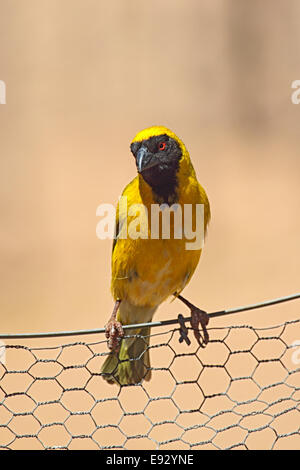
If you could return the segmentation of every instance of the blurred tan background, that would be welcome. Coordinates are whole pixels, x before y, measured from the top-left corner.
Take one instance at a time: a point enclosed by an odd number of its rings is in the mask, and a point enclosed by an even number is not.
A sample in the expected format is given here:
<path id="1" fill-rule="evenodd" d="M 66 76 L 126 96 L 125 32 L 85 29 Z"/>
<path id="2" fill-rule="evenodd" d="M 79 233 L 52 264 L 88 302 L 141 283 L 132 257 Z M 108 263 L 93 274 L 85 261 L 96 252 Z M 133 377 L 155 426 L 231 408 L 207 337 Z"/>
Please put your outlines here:
<path id="1" fill-rule="evenodd" d="M 103 327 L 111 311 L 110 278 L 111 241 L 101 241 L 96 238 L 96 207 L 103 202 L 114 203 L 129 180 L 135 176 L 135 165 L 129 150 L 129 143 L 139 129 L 156 124 L 166 125 L 181 137 L 189 149 L 199 180 L 207 191 L 211 202 L 212 218 L 205 249 L 199 267 L 184 294 L 208 312 L 299 292 L 300 170 L 299 139 L 300 106 L 291 103 L 291 82 L 299 78 L 300 36 L 299 29 L 300 5 L 297 0 L 260 1 L 206 0 L 125 1 L 75 0 L 0 0 L 0 77 L 7 85 L 7 105 L 0 105 L 0 195 L 1 206 L 0 255 L 0 291 L 1 331 L 11 333 L 85 329 Z M 214 320 L 212 326 L 246 323 L 258 326 L 268 326 L 300 316 L 299 304 L 295 303 Z M 186 310 L 176 302 L 163 304 L 155 319 L 168 319 Z"/>

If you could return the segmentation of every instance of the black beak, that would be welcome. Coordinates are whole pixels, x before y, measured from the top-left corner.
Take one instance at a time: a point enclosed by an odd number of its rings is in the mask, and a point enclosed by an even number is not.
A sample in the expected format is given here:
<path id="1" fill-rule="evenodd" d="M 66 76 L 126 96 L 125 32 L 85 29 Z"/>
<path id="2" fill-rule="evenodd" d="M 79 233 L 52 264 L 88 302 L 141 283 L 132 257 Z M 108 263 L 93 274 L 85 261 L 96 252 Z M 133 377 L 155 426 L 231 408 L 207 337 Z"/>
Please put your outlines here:
<path id="1" fill-rule="evenodd" d="M 152 153 L 150 153 L 148 149 L 144 146 L 142 146 L 138 151 L 136 157 L 136 163 L 139 174 L 140 173 L 152 167 L 157 165 L 159 163 L 158 161 Z"/>

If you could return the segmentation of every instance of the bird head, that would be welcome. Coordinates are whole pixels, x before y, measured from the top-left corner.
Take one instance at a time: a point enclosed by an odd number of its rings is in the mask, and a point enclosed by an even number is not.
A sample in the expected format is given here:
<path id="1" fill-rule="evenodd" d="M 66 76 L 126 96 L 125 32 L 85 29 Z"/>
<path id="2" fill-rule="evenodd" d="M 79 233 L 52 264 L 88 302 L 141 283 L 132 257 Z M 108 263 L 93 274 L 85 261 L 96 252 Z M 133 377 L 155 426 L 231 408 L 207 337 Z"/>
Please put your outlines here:
<path id="1" fill-rule="evenodd" d="M 152 188 L 157 195 L 169 194 L 174 193 L 178 184 L 178 174 L 181 166 L 189 160 L 188 153 L 182 141 L 171 131 L 167 127 L 155 126 L 143 130 L 136 135 L 131 144 L 131 152 L 135 158 L 137 170 L 141 176 Z"/>

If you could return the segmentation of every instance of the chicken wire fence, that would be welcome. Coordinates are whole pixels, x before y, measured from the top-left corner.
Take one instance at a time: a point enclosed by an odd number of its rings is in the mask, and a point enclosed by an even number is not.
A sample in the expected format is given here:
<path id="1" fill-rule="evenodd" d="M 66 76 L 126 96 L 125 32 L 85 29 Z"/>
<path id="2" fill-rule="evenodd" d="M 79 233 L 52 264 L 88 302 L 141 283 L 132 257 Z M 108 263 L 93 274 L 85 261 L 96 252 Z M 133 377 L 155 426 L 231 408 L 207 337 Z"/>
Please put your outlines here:
<path id="1" fill-rule="evenodd" d="M 149 348 L 151 360 L 152 379 L 139 384 L 121 387 L 107 384 L 99 371 L 107 352 L 107 341 L 82 341 L 56 345 L 29 346 L 11 341 L 5 345 L 5 360 L 0 366 L 0 449 L 165 449 L 300 448 L 300 319 L 267 328 L 256 328 L 245 325 L 209 329 L 210 341 L 206 349 L 200 348 L 190 333 L 191 345 L 179 340 L 179 328 L 165 329 L 151 335 Z"/>

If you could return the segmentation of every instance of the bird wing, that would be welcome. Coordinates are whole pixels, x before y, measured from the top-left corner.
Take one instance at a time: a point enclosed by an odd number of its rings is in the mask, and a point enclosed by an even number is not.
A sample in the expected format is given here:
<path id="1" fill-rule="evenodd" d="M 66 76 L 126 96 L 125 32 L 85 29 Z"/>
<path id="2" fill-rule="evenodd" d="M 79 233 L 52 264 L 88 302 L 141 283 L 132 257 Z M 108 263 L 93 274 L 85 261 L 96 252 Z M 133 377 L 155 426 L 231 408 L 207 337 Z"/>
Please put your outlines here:
<path id="1" fill-rule="evenodd" d="M 112 246 L 112 253 L 113 253 L 117 244 L 118 240 L 118 238 L 122 230 L 123 226 L 126 221 L 127 218 L 125 213 L 120 211 L 120 206 L 118 202 L 116 213 L 115 230 L 114 234 L 114 238 Z M 123 191 L 121 196 L 126 196 L 127 198 L 129 192 L 131 191 L 133 186 L 137 183 L 137 177 L 136 177 L 125 187 Z"/>

